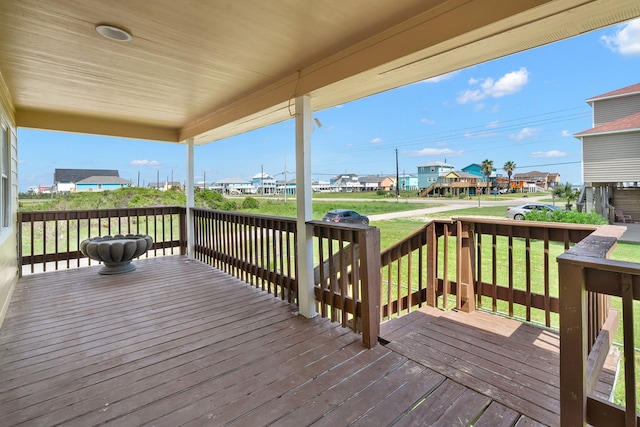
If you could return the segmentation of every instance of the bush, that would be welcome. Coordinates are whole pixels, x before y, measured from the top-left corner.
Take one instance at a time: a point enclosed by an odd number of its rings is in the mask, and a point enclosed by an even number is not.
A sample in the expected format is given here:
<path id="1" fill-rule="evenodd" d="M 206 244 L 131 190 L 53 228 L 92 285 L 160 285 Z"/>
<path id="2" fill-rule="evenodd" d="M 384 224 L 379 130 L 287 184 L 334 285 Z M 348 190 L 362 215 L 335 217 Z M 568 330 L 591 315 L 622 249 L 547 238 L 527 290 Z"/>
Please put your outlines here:
<path id="1" fill-rule="evenodd" d="M 195 192 L 194 197 L 196 205 L 201 207 L 213 209 L 217 209 L 221 205 L 223 205 L 224 200 L 223 196 L 219 193 L 213 190 L 205 189 L 200 189 L 199 191 Z"/>
<path id="2" fill-rule="evenodd" d="M 525 216 L 526 220 L 564 223 L 583 224 L 603 225 L 609 223 L 601 216 L 594 213 L 581 213 L 576 211 L 556 210 L 549 213 L 538 211 L 527 212 Z"/>
<path id="3" fill-rule="evenodd" d="M 220 208 L 221 210 L 230 211 L 236 211 L 238 208 L 238 206 L 236 202 L 231 200 L 228 200 L 224 202 Z"/>
<path id="4" fill-rule="evenodd" d="M 242 209 L 255 209 L 259 208 L 259 204 L 258 200 L 252 197 L 247 197 L 243 200 L 242 205 L 241 204 Z"/>
<path id="5" fill-rule="evenodd" d="M 387 194 L 387 192 L 386 191 L 382 189 L 379 189 L 376 191 L 376 195 L 381 196 L 386 196 Z"/>

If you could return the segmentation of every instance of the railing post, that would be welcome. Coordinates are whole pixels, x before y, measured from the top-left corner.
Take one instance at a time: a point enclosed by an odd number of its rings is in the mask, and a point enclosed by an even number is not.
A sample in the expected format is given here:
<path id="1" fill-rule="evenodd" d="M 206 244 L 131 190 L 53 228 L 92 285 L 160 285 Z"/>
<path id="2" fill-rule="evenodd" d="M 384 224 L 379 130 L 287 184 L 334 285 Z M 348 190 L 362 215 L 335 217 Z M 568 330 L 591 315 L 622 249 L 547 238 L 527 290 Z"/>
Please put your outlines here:
<path id="1" fill-rule="evenodd" d="M 180 255 L 186 255 L 187 251 L 187 230 L 186 217 L 187 207 L 181 207 L 179 215 L 179 228 L 180 250 Z"/>
<path id="2" fill-rule="evenodd" d="M 370 348 L 374 347 L 377 343 L 380 329 L 380 303 L 381 299 L 380 292 L 381 275 L 380 270 L 380 229 L 373 227 L 369 227 L 359 232 L 359 258 L 362 299 L 362 329 L 363 343 L 365 347 Z"/>
<path id="3" fill-rule="evenodd" d="M 559 257 L 558 261 L 559 277 L 559 307 L 560 329 L 560 413 L 561 426 L 586 426 L 587 395 L 585 379 L 587 370 L 587 307 L 584 272 L 581 266 L 571 264 Z"/>
<path id="4" fill-rule="evenodd" d="M 468 313 L 475 310 L 474 273 L 475 260 L 474 259 L 474 236 L 471 224 L 459 220 L 456 221 L 457 247 L 456 251 L 457 259 L 456 267 L 457 271 L 457 289 L 456 296 L 457 304 L 457 309 Z"/>
<path id="5" fill-rule="evenodd" d="M 426 293 L 426 301 L 428 306 L 435 307 L 437 300 L 437 285 L 438 287 L 437 275 L 438 239 L 436 231 L 436 226 L 434 222 L 431 222 L 426 228 L 427 252 L 427 258 Z"/>

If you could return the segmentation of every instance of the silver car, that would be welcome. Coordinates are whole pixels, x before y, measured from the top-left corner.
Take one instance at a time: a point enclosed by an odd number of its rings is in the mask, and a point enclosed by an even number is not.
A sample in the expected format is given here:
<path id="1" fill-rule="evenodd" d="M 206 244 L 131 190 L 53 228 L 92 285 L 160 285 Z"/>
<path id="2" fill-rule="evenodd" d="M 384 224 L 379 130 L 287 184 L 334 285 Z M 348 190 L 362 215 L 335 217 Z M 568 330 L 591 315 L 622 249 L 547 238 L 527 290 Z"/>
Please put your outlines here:
<path id="1" fill-rule="evenodd" d="M 541 211 L 550 212 L 556 210 L 562 210 L 555 206 L 550 204 L 540 203 L 529 203 L 513 207 L 508 207 L 506 212 L 506 216 L 511 219 L 518 220 L 523 220 L 527 212 L 536 211 Z"/>

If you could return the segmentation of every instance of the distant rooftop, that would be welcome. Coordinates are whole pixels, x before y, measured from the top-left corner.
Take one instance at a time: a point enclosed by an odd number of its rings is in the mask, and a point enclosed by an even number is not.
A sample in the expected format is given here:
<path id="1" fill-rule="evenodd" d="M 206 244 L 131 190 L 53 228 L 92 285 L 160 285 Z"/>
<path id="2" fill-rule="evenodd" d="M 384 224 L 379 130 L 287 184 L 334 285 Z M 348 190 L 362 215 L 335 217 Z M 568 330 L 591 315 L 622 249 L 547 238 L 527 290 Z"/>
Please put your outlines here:
<path id="1" fill-rule="evenodd" d="M 54 183 L 76 183 L 87 178 L 94 176 L 103 176 L 119 177 L 119 173 L 118 170 L 90 169 L 58 169 L 56 168 L 54 172 Z"/>

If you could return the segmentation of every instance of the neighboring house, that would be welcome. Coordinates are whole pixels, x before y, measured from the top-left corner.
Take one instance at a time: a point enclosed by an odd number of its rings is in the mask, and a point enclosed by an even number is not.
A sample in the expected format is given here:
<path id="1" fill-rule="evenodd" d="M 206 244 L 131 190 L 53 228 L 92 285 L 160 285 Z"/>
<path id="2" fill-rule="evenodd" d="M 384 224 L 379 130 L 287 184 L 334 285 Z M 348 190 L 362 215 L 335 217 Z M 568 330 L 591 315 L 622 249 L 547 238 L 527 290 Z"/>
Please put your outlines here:
<path id="1" fill-rule="evenodd" d="M 296 195 L 296 182 L 295 178 L 289 180 L 285 181 L 284 180 L 276 182 L 276 194 Z"/>
<path id="2" fill-rule="evenodd" d="M 395 188 L 395 181 L 393 178 L 385 176 L 368 176 L 357 178 L 360 185 L 360 191 L 376 191 L 380 189 L 385 191 L 389 191 Z"/>
<path id="3" fill-rule="evenodd" d="M 261 172 L 257 174 L 252 177 L 252 184 L 258 194 L 274 194 L 276 191 L 276 180 L 271 174 Z"/>
<path id="4" fill-rule="evenodd" d="M 485 182 L 487 181 L 487 177 L 482 171 L 482 165 L 477 163 L 473 163 L 461 169 L 462 172 L 465 172 L 476 176 L 479 177 L 480 181 Z"/>
<path id="5" fill-rule="evenodd" d="M 157 189 L 161 191 L 168 191 L 169 189 L 173 189 L 182 190 L 182 185 L 180 182 L 170 181 L 166 181 L 164 182 L 150 182 L 147 186 L 148 188 Z M 193 185 L 196 187 L 204 188 L 204 184 L 202 182 L 201 185 L 195 184 Z"/>
<path id="6" fill-rule="evenodd" d="M 477 191 L 477 188 L 481 187 L 482 180 L 480 176 L 462 171 L 452 171 L 441 177 L 440 177 L 437 191 L 442 195 L 448 193 L 455 197 L 462 195 L 460 194 L 471 195 L 475 195 Z"/>
<path id="7" fill-rule="evenodd" d="M 360 185 L 359 178 L 357 174 L 349 173 L 335 176 L 330 180 L 330 184 L 335 188 L 337 192 L 352 192 L 359 191 Z"/>
<path id="8" fill-rule="evenodd" d="M 237 178 L 226 178 L 222 180 L 215 182 L 210 188 L 216 190 L 224 194 L 237 194 L 255 194 L 256 190 L 251 181 L 246 180 L 241 178 Z"/>
<path id="9" fill-rule="evenodd" d="M 586 102 L 592 106 L 593 128 L 573 135 L 582 141 L 584 196 L 586 212 L 594 211 L 613 221 L 613 210 L 620 209 L 635 220 L 640 220 L 640 82 L 633 85 L 590 98 Z"/>
<path id="10" fill-rule="evenodd" d="M 536 171 L 527 172 L 517 173 L 512 176 L 512 181 L 516 181 L 516 185 L 512 185 L 512 188 L 522 188 L 526 191 L 538 191 L 538 188 L 545 191 L 553 188 L 560 183 L 560 173 L 555 173 Z"/>
<path id="11" fill-rule="evenodd" d="M 119 173 L 118 170 L 90 169 L 55 169 L 54 174 L 54 185 L 56 189 L 55 191 L 63 193 L 71 192 L 76 190 L 75 186 L 77 182 L 84 180 L 93 176 L 112 177 L 119 177 Z"/>
<path id="12" fill-rule="evenodd" d="M 312 191 L 315 192 L 329 192 L 336 191 L 335 187 L 332 186 L 329 181 L 325 181 L 316 180 L 312 181 Z"/>
<path id="13" fill-rule="evenodd" d="M 424 190 L 439 182 L 439 178 L 454 170 L 454 166 L 443 162 L 435 161 L 418 166 L 418 185 L 420 190 Z"/>
<path id="14" fill-rule="evenodd" d="M 419 189 L 418 182 L 418 176 L 413 174 L 403 174 L 399 176 L 399 186 L 400 190 L 407 190 L 414 191 Z"/>
<path id="15" fill-rule="evenodd" d="M 113 190 L 131 186 L 131 181 L 119 177 L 107 176 L 93 176 L 82 180 L 75 183 L 75 192 L 95 192 Z"/>

